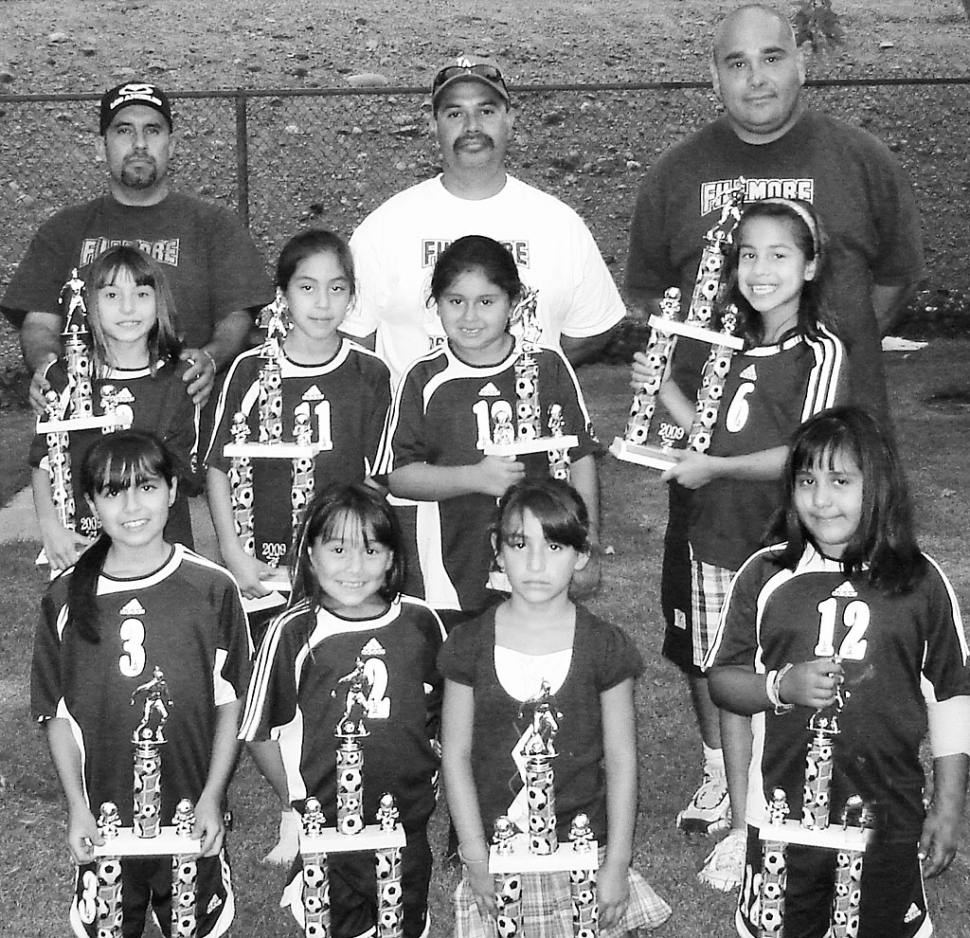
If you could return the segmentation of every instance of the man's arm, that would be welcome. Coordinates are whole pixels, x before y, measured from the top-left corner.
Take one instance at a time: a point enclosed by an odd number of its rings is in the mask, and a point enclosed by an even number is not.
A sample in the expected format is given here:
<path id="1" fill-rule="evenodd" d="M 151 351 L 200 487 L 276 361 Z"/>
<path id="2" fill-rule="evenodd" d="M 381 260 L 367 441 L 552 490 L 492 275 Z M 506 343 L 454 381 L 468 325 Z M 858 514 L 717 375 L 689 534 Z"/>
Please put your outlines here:
<path id="1" fill-rule="evenodd" d="M 885 337 L 898 321 L 906 305 L 915 294 L 919 283 L 914 281 L 900 285 L 873 284 L 870 291 L 871 300 L 880 335 Z"/>
<path id="2" fill-rule="evenodd" d="M 581 337 L 574 337 L 563 334 L 560 338 L 561 348 L 566 357 L 574 368 L 578 367 L 594 358 L 608 343 L 611 337 L 616 330 L 616 324 L 603 332 L 596 335 Z"/>
<path id="3" fill-rule="evenodd" d="M 182 380 L 187 384 L 187 392 L 195 404 L 203 407 L 211 393 L 217 371 L 222 370 L 246 347 L 250 330 L 253 324 L 253 317 L 249 311 L 240 310 L 230 312 L 215 325 L 211 339 L 202 349 L 184 349 L 180 357 L 184 361 L 189 360 L 194 364 L 185 373 Z"/>

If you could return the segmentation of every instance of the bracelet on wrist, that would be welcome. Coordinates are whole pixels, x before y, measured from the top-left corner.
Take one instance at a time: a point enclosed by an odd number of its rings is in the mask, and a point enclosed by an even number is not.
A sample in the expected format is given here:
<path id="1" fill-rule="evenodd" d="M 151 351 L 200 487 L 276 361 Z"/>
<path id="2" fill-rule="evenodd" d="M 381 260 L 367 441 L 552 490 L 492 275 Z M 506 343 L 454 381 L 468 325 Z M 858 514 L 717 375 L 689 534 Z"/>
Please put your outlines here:
<path id="1" fill-rule="evenodd" d="M 478 865 L 488 865 L 488 858 L 487 854 L 484 858 L 478 859 L 470 858 L 465 856 L 460 844 L 457 851 L 459 859 L 465 866 Z"/>
<path id="2" fill-rule="evenodd" d="M 774 709 L 776 716 L 792 710 L 795 704 L 781 702 L 780 691 L 781 682 L 784 677 L 793 667 L 793 663 L 788 663 L 782 669 L 775 671 L 770 671 L 766 676 L 765 691 L 769 701 Z"/>
<path id="3" fill-rule="evenodd" d="M 207 349 L 203 348 L 200 351 L 208 358 L 212 365 L 214 374 L 218 372 L 218 366 L 215 359 Z"/>

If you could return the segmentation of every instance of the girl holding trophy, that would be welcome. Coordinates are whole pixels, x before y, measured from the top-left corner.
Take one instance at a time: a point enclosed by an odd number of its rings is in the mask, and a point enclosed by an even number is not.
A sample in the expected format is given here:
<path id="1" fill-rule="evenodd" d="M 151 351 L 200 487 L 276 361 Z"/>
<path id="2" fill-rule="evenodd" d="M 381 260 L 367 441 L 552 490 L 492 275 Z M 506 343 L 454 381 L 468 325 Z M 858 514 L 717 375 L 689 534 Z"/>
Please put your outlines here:
<path id="1" fill-rule="evenodd" d="M 556 429 L 579 440 L 569 451 L 571 479 L 591 507 L 595 539 L 598 496 L 594 454 L 599 446 L 591 435 L 590 420 L 575 374 L 560 351 L 515 341 L 508 327 L 525 292 L 514 259 L 501 243 L 476 234 L 458 239 L 439 256 L 432 278 L 429 303 L 434 300 L 447 340 L 441 347 L 416 360 L 404 374 L 393 405 L 378 469 L 389 474 L 389 486 L 393 495 L 417 500 L 417 558 L 425 598 L 434 608 L 445 611 L 446 624 L 475 614 L 498 597 L 488 586 L 492 557 L 487 532 L 496 499 L 521 478 L 549 474 L 551 462 L 545 450 L 515 456 L 486 455 L 493 444 L 537 439 L 552 422 Z M 530 374 L 525 374 L 521 364 L 528 355 Z"/>
<path id="2" fill-rule="evenodd" d="M 353 261 L 346 243 L 333 232 L 312 228 L 291 238 L 282 249 L 276 268 L 277 302 L 265 311 L 270 313 L 265 344 L 243 353 L 230 365 L 216 408 L 215 425 L 206 456 L 208 496 L 221 552 L 247 600 L 267 596 L 273 588 L 266 581 L 283 572 L 306 504 L 328 483 L 361 481 L 371 474 L 390 401 L 389 369 L 376 355 L 342 337 L 337 331 L 356 293 Z M 240 434 L 280 451 L 283 458 L 254 458 L 244 485 L 231 478 L 240 471 L 223 451 Z M 311 454 L 305 461 L 286 457 L 284 441 L 302 443 Z M 244 533 L 239 513 L 248 516 Z M 272 401 L 266 407 L 267 389 Z"/>
<path id="3" fill-rule="evenodd" d="M 44 598 L 34 646 L 31 685 L 32 716 L 45 727 L 52 756 L 69 805 L 68 845 L 79 870 L 70 918 L 76 936 L 98 936 L 98 884 L 93 845 L 105 843 L 94 819 L 100 806 L 111 801 L 121 823 L 129 827 L 145 791 L 161 791 L 150 820 L 171 825 L 180 799 L 191 799 L 196 813 L 192 836 L 201 839 L 196 891 L 197 936 L 214 938 L 229 929 L 234 907 L 228 862 L 223 851 L 225 792 L 238 752 L 236 733 L 249 674 L 252 649 L 238 588 L 226 571 L 180 544 L 168 544 L 163 533 L 178 492 L 177 464 L 166 446 L 146 431 L 121 431 L 102 437 L 86 454 L 79 481 L 100 523 L 100 536 L 72 567 L 51 584 Z M 148 909 L 167 930 L 172 914 L 172 861 L 170 855 L 121 859 L 122 915 L 125 936 L 141 935 Z M 157 755 L 140 776 L 135 744 L 145 731 Z"/>
<path id="4" fill-rule="evenodd" d="M 735 772 L 722 761 L 721 732 L 747 733 L 747 727 L 721 714 L 711 703 L 702 666 L 716 628 L 727 589 L 735 571 L 757 547 L 778 503 L 778 484 L 791 432 L 807 417 L 838 402 L 847 391 L 844 345 L 825 325 L 825 236 L 814 210 L 806 203 L 779 199 L 749 203 L 742 212 L 726 267 L 726 301 L 737 306 L 746 347 L 732 358 L 718 403 L 703 410 L 706 422 L 696 419 L 703 406 L 690 403 L 670 379 L 661 386 L 660 398 L 684 428 L 701 424 L 711 443 L 706 452 L 673 451 L 677 463 L 660 477 L 692 490 L 688 534 L 691 574 L 691 630 L 669 628 L 664 651 L 687 675 L 704 745 L 705 760 L 704 781 L 678 818 L 678 827 L 705 834 L 725 829 L 729 823 L 728 783 Z M 739 882 L 743 842 L 740 818 L 735 820 L 737 833 L 715 847 L 699 877 L 722 891 L 734 888 Z"/>
<path id="5" fill-rule="evenodd" d="M 182 484 L 168 517 L 167 539 L 193 547 L 188 496 L 201 490 L 195 474 L 198 451 L 199 411 L 185 392 L 182 376 L 192 363 L 179 362 L 181 349 L 173 300 L 162 269 L 156 261 L 135 247 L 123 245 L 108 249 L 92 263 L 83 282 L 76 278 L 69 282 L 71 297 L 65 332 L 67 356 L 49 364 L 45 377 L 50 385 L 48 414 L 40 422 L 30 452 L 34 503 L 46 556 L 54 572 L 69 567 L 98 534 L 98 525 L 80 486 L 80 468 L 87 450 L 107 432 L 129 427 L 148 429 L 160 437 L 173 452 Z M 62 446 L 51 447 L 52 434 L 44 431 L 45 418 L 64 428 Z M 61 463 L 67 473 L 51 473 L 53 463 Z M 69 501 L 74 511 L 57 510 Z"/>
<path id="6" fill-rule="evenodd" d="M 922 878 L 943 872 L 955 856 L 963 820 L 970 748 L 970 673 L 967 666 L 967 645 L 953 588 L 935 562 L 918 549 L 904 474 L 891 440 L 857 407 L 839 407 L 816 415 L 796 430 L 784 471 L 784 502 L 769 543 L 745 562 L 728 592 L 725 614 L 710 654 L 710 687 L 715 702 L 738 713 L 752 714 L 755 746 L 737 755 L 749 758 L 747 805 L 747 860 L 737 919 L 739 935 L 754 938 L 765 934 L 762 880 L 769 871 L 757 831 L 769 821 L 773 800 L 783 801 L 804 828 L 844 827 L 852 802 L 865 804 L 872 835 L 863 854 L 855 912 L 839 921 L 836 852 L 793 837 L 780 864 L 787 867 L 787 890 L 781 890 L 782 910 L 772 924 L 787 934 L 910 938 L 931 933 Z M 924 778 L 919 749 L 928 729 L 935 781 L 928 806 L 924 806 Z M 818 727 L 826 728 L 830 740 L 824 770 L 808 748 Z M 824 800 L 815 795 L 819 777 L 830 777 Z"/>
<path id="7" fill-rule="evenodd" d="M 642 927 L 657 927 L 670 915 L 670 908 L 630 866 L 636 811 L 637 773 L 634 683 L 644 667 L 638 650 L 622 630 L 595 617 L 568 597 L 572 579 L 588 562 L 591 545 L 587 510 L 577 491 L 561 480 L 541 479 L 520 481 L 502 496 L 491 535 L 495 560 L 511 582 L 511 597 L 476 619 L 456 626 L 438 657 L 445 684 L 442 730 L 443 767 L 449 806 L 459 839 L 464 878 L 456 894 L 456 938 L 482 938 L 495 932 L 489 919 L 499 915 L 487 850 L 492 830 L 529 836 L 531 791 L 527 791 L 526 755 L 539 750 L 553 761 L 554 782 L 542 801 L 553 806 L 556 820 L 553 842 L 565 843 L 575 814 L 584 815 L 602 853 L 597 878 L 600 937 L 618 938 Z M 546 938 L 572 938 L 569 873 L 528 873 L 521 878 L 521 934 Z"/>

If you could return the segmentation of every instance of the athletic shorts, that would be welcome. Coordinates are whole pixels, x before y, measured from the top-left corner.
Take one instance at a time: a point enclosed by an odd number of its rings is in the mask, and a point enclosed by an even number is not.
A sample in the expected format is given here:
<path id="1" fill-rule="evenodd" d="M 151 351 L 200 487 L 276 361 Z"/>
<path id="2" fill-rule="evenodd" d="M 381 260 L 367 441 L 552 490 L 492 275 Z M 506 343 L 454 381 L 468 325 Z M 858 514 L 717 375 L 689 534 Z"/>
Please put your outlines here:
<path id="1" fill-rule="evenodd" d="M 857 938 L 925 938 L 933 932 L 927 910 L 917 843 L 877 843 L 870 845 L 864 856 L 861 883 L 861 897 Z M 837 851 L 789 844 L 785 853 L 787 876 L 783 917 L 785 938 L 823 938 L 828 934 L 833 915 L 837 856 Z M 757 829 L 749 825 L 744 879 L 739 896 L 736 925 L 741 938 L 761 938 L 759 893 L 763 850 Z"/>
<path id="2" fill-rule="evenodd" d="M 133 858 L 124 858 L 120 863 L 122 927 L 123 938 L 138 938 L 143 934 L 148 909 L 164 935 L 171 936 L 173 865 L 172 857 Z M 223 850 L 218 856 L 198 858 L 195 875 L 197 938 L 216 938 L 228 930 L 234 916 L 234 900 L 229 862 Z M 74 933 L 81 938 L 97 938 L 98 879 L 96 863 L 78 867 L 75 891 L 70 912 L 70 920 Z M 181 888 L 190 879 L 191 871 L 182 865 L 176 873 Z M 118 879 L 118 865 L 116 860 L 106 871 L 108 879 L 116 883 Z"/>
<path id="3" fill-rule="evenodd" d="M 330 854 L 327 859 L 331 916 L 331 935 L 335 938 L 357 938 L 376 934 L 378 915 L 377 887 L 375 858 L 372 852 Z M 403 938 L 422 938 L 428 933 L 429 923 L 427 904 L 432 865 L 432 856 L 425 825 L 405 829 L 407 844 L 401 854 L 401 888 L 404 919 Z M 290 872 L 280 903 L 281 907 L 288 907 L 302 929 L 305 924 L 305 909 L 303 903 L 303 873 L 302 860 L 298 855 Z"/>
<path id="4" fill-rule="evenodd" d="M 665 533 L 661 577 L 661 605 L 665 623 L 665 636 L 662 652 L 665 657 L 688 675 L 701 676 L 702 672 L 693 662 L 691 627 L 691 569 L 688 539 L 688 523 L 690 508 L 690 491 L 675 483 L 670 483 L 668 497 L 668 520 Z"/>

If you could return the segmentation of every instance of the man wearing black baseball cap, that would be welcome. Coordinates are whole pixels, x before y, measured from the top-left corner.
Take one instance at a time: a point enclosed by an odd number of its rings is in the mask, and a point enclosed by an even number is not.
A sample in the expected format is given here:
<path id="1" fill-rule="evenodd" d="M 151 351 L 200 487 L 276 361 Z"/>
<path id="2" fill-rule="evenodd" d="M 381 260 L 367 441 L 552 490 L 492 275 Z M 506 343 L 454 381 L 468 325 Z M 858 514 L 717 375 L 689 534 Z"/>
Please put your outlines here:
<path id="1" fill-rule="evenodd" d="M 358 301 L 341 328 L 361 338 L 376 334 L 376 347 L 388 363 L 396 383 L 409 362 L 443 340 L 443 331 L 427 306 L 429 279 L 438 254 L 453 240 L 468 234 L 486 235 L 504 243 L 513 254 L 525 284 L 538 290 L 538 315 L 544 344 L 559 345 L 573 364 L 580 364 L 605 344 L 610 331 L 625 315 L 622 300 L 590 232 L 575 211 L 557 199 L 507 174 L 505 161 L 515 121 L 509 91 L 499 68 L 492 62 L 461 60 L 438 71 L 432 86 L 431 131 L 438 144 L 442 161 L 442 174 L 396 194 L 367 217 L 351 238 L 359 286 Z"/>
<path id="2" fill-rule="evenodd" d="M 182 357 L 193 361 L 185 376 L 188 393 L 200 403 L 208 397 L 217 370 L 230 362 L 245 345 L 253 319 L 251 313 L 272 300 L 272 287 L 264 272 L 264 263 L 243 226 L 233 214 L 216 205 L 170 190 L 167 173 L 175 148 L 171 103 L 163 90 L 147 82 L 126 82 L 107 91 L 100 101 L 100 126 L 109 174 L 107 194 L 57 213 L 37 230 L 0 304 L 0 311 L 20 332 L 24 359 L 34 373 L 30 396 L 36 410 L 43 408 L 44 368 L 60 353 L 63 324 L 57 298 L 75 266 L 83 279 L 86 266 L 108 247 L 129 242 L 152 255 L 165 269 L 175 298 L 179 327 L 187 347 Z"/>

